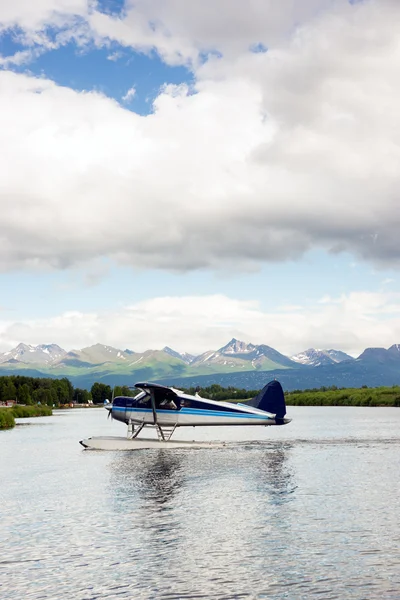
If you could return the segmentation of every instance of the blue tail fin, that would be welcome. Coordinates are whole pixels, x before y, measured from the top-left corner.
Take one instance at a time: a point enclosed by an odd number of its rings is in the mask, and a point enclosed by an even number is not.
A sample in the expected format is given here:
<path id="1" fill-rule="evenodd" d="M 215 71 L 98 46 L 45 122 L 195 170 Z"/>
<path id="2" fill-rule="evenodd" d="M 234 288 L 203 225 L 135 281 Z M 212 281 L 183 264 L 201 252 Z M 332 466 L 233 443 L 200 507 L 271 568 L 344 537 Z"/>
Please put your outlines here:
<path id="1" fill-rule="evenodd" d="M 278 381 L 275 380 L 268 383 L 259 393 L 259 394 L 252 399 L 248 401 L 248 405 L 252 406 L 259 409 L 276 415 L 276 420 L 277 424 L 283 424 L 283 419 L 286 413 L 286 407 L 283 389 L 281 385 Z"/>

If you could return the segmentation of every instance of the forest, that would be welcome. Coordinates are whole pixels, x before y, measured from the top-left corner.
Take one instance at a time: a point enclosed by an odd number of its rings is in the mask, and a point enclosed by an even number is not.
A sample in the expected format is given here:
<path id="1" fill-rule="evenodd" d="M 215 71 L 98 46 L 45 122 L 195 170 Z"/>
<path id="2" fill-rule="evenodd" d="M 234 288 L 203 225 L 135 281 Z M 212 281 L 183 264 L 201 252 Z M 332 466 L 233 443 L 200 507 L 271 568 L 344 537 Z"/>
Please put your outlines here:
<path id="1" fill-rule="evenodd" d="M 52 407 L 57 407 L 70 404 L 103 404 L 106 399 L 111 401 L 113 396 L 113 391 L 111 387 L 102 383 L 94 383 L 90 391 L 79 388 L 74 388 L 69 379 L 65 377 L 60 379 L 27 377 L 19 375 L 0 376 L 0 404 L 12 401 L 24 405 L 46 405 Z M 134 395 L 134 391 L 127 386 L 116 386 L 114 389 L 114 396 L 121 395 L 129 396 Z"/>

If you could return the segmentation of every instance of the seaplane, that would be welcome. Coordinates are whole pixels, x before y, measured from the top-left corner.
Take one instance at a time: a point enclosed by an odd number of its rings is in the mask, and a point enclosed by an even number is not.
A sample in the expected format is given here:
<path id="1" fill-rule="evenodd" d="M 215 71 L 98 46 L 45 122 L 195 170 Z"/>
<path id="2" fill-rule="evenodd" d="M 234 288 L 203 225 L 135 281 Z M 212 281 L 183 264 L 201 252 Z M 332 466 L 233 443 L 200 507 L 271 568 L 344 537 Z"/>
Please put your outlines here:
<path id="1" fill-rule="evenodd" d="M 93 437 L 81 440 L 80 444 L 86 449 L 109 450 L 126 450 L 154 448 L 185 448 L 220 447 L 223 443 L 170 440 L 176 428 L 185 427 L 210 426 L 252 426 L 256 425 L 263 426 L 284 425 L 292 420 L 286 417 L 286 406 L 282 385 L 274 379 L 266 385 L 254 398 L 242 403 L 218 401 L 202 398 L 197 391 L 194 396 L 177 389 L 149 382 L 136 383 L 134 387 L 139 391 L 134 397 L 120 396 L 113 398 L 112 402 L 106 401 L 105 408 L 108 412 L 108 417 L 124 423 L 128 426 L 126 438 L 109 436 Z M 147 427 L 151 428 L 157 432 L 157 438 L 139 438 L 139 434 Z"/>

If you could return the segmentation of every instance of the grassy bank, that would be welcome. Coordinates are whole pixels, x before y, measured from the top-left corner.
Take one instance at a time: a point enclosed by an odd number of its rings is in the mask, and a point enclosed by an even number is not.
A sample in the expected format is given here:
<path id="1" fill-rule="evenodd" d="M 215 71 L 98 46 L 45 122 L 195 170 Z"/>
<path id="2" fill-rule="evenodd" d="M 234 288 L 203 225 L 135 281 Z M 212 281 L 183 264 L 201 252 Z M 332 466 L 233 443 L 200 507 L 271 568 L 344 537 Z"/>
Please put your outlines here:
<path id="1" fill-rule="evenodd" d="M 47 406 L 39 406 L 35 405 L 31 406 L 22 406 L 18 405 L 11 408 L 0 408 L 0 429 L 9 429 L 15 427 L 15 418 L 28 418 L 33 417 L 48 416 L 52 415 L 52 409 Z"/>
<path id="2" fill-rule="evenodd" d="M 4 408 L 0 408 L 0 429 L 9 429 L 15 426 L 15 419 L 11 409 Z"/>
<path id="3" fill-rule="evenodd" d="M 46 416 L 52 416 L 52 408 L 46 405 L 35 405 L 27 406 L 17 405 L 10 409 L 12 412 L 15 418 L 24 418 Z"/>

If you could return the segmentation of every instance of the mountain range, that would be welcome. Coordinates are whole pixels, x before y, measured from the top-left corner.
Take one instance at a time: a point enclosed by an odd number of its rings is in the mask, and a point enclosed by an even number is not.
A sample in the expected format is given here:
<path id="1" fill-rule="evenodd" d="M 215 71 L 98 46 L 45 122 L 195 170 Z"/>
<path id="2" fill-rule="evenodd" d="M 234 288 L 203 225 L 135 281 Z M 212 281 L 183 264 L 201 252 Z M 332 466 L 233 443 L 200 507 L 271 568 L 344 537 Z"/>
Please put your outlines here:
<path id="1" fill-rule="evenodd" d="M 400 345 L 396 344 L 388 348 L 368 348 L 356 359 L 339 350 L 311 348 L 291 357 L 285 356 L 270 346 L 247 343 L 233 338 L 229 343 L 217 350 L 211 350 L 197 356 L 186 353 L 180 353 L 167 346 L 161 350 L 148 350 L 140 353 L 129 349 L 121 350 L 100 343 L 78 350 L 66 351 L 56 344 L 44 344 L 33 346 L 21 343 L 11 350 L 0 354 L 0 375 L 18 374 L 39 377 L 68 377 L 74 386 L 88 388 L 97 380 L 111 385 L 124 384 L 130 385 L 139 380 L 156 381 L 172 385 L 187 387 L 194 385 L 206 386 L 215 383 L 250 389 L 258 389 L 275 376 L 287 390 L 326 386 L 349 387 L 392 385 L 400 383 Z"/>

